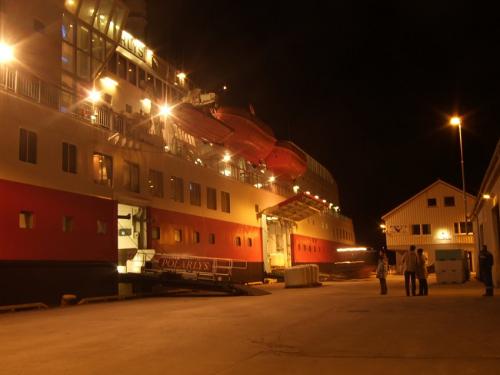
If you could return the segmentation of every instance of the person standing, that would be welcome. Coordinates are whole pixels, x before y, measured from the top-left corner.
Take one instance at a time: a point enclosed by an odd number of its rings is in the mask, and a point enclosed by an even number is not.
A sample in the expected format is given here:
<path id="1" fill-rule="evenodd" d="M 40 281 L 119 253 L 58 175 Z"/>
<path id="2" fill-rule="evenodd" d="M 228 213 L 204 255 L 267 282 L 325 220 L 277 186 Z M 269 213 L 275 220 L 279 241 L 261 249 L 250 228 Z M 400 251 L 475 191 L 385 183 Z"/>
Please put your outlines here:
<path id="1" fill-rule="evenodd" d="M 384 250 L 380 250 L 379 252 L 378 265 L 377 263 L 376 276 L 380 282 L 380 294 L 385 295 L 388 291 L 387 286 L 387 282 L 386 280 L 388 272 L 388 260 L 386 254 Z"/>
<path id="2" fill-rule="evenodd" d="M 418 248 L 417 251 L 417 259 L 416 276 L 419 281 L 419 291 L 418 296 L 428 296 L 428 286 L 427 279 L 428 275 L 427 266 L 427 257 L 423 252 L 423 248 Z"/>
<path id="3" fill-rule="evenodd" d="M 415 297 L 416 291 L 416 282 L 415 280 L 417 264 L 417 256 L 415 252 L 415 245 L 411 245 L 409 251 L 406 252 L 403 257 L 402 262 L 404 269 L 405 287 L 407 296 L 410 296 L 410 281 L 411 283 L 411 295 Z"/>
<path id="4" fill-rule="evenodd" d="M 482 296 L 493 296 L 493 283 L 492 276 L 493 256 L 488 250 L 486 245 L 483 245 L 481 250 L 479 253 L 479 276 L 480 280 L 484 283 L 485 287 L 485 294 Z"/>

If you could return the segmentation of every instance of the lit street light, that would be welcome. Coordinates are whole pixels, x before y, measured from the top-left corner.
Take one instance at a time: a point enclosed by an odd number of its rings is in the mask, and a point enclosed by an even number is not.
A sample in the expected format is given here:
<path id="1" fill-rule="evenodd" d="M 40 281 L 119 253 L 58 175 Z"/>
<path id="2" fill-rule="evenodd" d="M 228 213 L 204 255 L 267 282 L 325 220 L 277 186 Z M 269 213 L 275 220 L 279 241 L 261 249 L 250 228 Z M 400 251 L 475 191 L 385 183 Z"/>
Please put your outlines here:
<path id="1" fill-rule="evenodd" d="M 468 227 L 467 204 L 466 195 L 465 180 L 464 165 L 463 148 L 462 137 L 461 126 L 462 122 L 460 117 L 455 116 L 450 119 L 450 124 L 454 126 L 458 126 L 459 132 L 459 140 L 460 148 L 461 164 L 462 186 L 463 193 L 464 207 L 465 229 L 465 233 L 468 234 L 469 232 Z"/>

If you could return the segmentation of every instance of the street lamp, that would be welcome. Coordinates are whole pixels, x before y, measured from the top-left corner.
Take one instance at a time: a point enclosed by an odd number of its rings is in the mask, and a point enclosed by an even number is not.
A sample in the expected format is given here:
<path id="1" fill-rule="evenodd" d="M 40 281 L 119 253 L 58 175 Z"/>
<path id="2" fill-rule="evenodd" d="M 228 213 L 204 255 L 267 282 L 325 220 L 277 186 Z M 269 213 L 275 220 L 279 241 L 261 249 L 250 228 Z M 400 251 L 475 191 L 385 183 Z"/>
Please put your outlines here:
<path id="1" fill-rule="evenodd" d="M 466 195 L 465 181 L 464 164 L 463 150 L 462 137 L 461 126 L 462 122 L 460 117 L 455 116 L 450 119 L 450 124 L 453 126 L 458 126 L 459 132 L 460 153 L 461 159 L 461 165 L 462 185 L 464 205 L 465 230 L 466 235 L 469 233 L 468 228 L 467 204 Z"/>

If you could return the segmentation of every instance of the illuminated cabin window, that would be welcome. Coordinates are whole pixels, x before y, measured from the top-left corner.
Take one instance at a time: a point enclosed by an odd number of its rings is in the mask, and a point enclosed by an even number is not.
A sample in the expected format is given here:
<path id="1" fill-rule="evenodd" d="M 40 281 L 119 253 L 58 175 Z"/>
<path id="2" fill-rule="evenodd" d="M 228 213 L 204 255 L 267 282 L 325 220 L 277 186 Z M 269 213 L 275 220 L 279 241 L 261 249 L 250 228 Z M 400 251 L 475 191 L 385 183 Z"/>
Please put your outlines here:
<path id="1" fill-rule="evenodd" d="M 253 243 L 253 242 L 252 238 L 248 238 L 247 241 L 247 245 L 248 247 L 252 247 Z"/>
<path id="2" fill-rule="evenodd" d="M 103 235 L 107 234 L 107 222 L 101 220 L 97 220 L 97 234 Z"/>
<path id="3" fill-rule="evenodd" d="M 201 185 L 197 183 L 191 182 L 190 181 L 189 188 L 190 204 L 192 205 L 201 206 Z"/>
<path id="4" fill-rule="evenodd" d="M 183 236 L 182 230 L 180 229 L 175 229 L 174 232 L 174 241 L 178 243 L 182 242 Z"/>
<path id="5" fill-rule="evenodd" d="M 427 206 L 430 207 L 435 207 L 437 206 L 437 202 L 436 198 L 431 198 L 427 199 Z"/>
<path id="6" fill-rule="evenodd" d="M 175 176 L 171 176 L 170 181 L 170 198 L 175 201 L 178 202 L 184 202 L 184 190 L 183 179 Z"/>
<path id="7" fill-rule="evenodd" d="M 217 196 L 216 189 L 209 187 L 207 187 L 207 207 L 208 209 L 217 210 Z"/>
<path id="8" fill-rule="evenodd" d="M 431 224 L 422 224 L 422 234 L 425 235 L 430 235 L 431 233 Z"/>
<path id="9" fill-rule="evenodd" d="M 140 176 L 139 165 L 134 163 L 129 162 L 125 162 L 124 169 L 124 185 L 127 190 L 138 193 L 140 192 Z"/>
<path id="10" fill-rule="evenodd" d="M 149 190 L 152 196 L 160 198 L 164 197 L 163 196 L 163 176 L 162 172 L 150 169 L 149 172 L 148 185 L 149 183 Z"/>
<path id="11" fill-rule="evenodd" d="M 455 200 L 453 196 L 446 196 L 448 197 L 444 197 L 444 206 L 447 207 L 451 207 L 455 206 Z"/>
<path id="12" fill-rule="evenodd" d="M 37 135 L 35 132 L 29 131 L 25 129 L 20 129 L 19 146 L 19 160 L 25 162 L 36 164 L 37 162 Z"/>
<path id="13" fill-rule="evenodd" d="M 73 217 L 69 216 L 63 216 L 62 227 L 62 231 L 65 233 L 69 233 L 73 231 L 73 224 L 74 222 Z"/>
<path id="14" fill-rule="evenodd" d="M 215 244 L 215 234 L 213 233 L 209 233 L 208 240 L 209 244 Z"/>
<path id="15" fill-rule="evenodd" d="M 242 243 L 241 238 L 240 236 L 236 236 L 235 239 L 235 244 L 237 247 L 241 247 Z"/>
<path id="16" fill-rule="evenodd" d="M 19 214 L 19 228 L 24 229 L 32 229 L 34 226 L 34 216 L 33 212 L 27 211 L 21 211 Z"/>
<path id="17" fill-rule="evenodd" d="M 155 225 L 152 229 L 151 234 L 152 240 L 159 240 L 160 238 L 160 227 L 156 226 Z"/>
<path id="18" fill-rule="evenodd" d="M 412 227 L 412 235 L 420 235 L 421 231 L 420 233 L 420 225 L 418 224 L 412 224 L 411 229 Z"/>
<path id="19" fill-rule="evenodd" d="M 71 144 L 64 142 L 62 144 L 62 171 L 75 174 L 77 173 L 77 149 L 76 145 Z"/>
<path id="20" fill-rule="evenodd" d="M 93 153 L 93 174 L 95 183 L 102 185 L 105 185 L 111 187 L 113 178 L 113 161 L 112 157 L 103 154 L 97 153 Z"/>
<path id="21" fill-rule="evenodd" d="M 222 212 L 230 213 L 230 193 L 222 191 L 221 192 L 221 208 Z"/>

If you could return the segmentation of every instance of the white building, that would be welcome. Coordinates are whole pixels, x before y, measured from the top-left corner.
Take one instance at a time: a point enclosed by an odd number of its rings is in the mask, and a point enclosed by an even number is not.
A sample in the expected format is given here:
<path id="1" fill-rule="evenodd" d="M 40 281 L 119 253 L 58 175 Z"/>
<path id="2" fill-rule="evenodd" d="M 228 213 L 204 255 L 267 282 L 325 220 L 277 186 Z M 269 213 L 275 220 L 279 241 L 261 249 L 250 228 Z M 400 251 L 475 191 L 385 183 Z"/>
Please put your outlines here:
<path id="1" fill-rule="evenodd" d="M 500 141 L 499 139 L 488 168 L 483 179 L 476 203 L 472 211 L 472 220 L 474 225 L 474 229 L 478 235 L 476 237 L 476 248 L 480 249 L 484 243 L 488 248 L 493 255 L 494 259 L 493 276 L 494 283 L 497 288 L 500 284 L 500 216 L 499 207 L 500 185 Z"/>
<path id="2" fill-rule="evenodd" d="M 410 245 L 414 245 L 418 248 L 423 248 L 429 259 L 429 264 L 434 264 L 435 250 L 458 249 L 464 249 L 474 254 L 474 236 L 472 232 L 472 225 L 469 225 L 469 234 L 465 229 L 463 191 L 441 180 L 438 180 L 381 217 L 385 225 L 386 242 L 388 250 L 397 250 L 396 262 L 399 266 L 402 254 L 408 249 Z M 475 200 L 472 195 L 467 194 L 467 206 L 470 210 L 474 206 Z"/>

